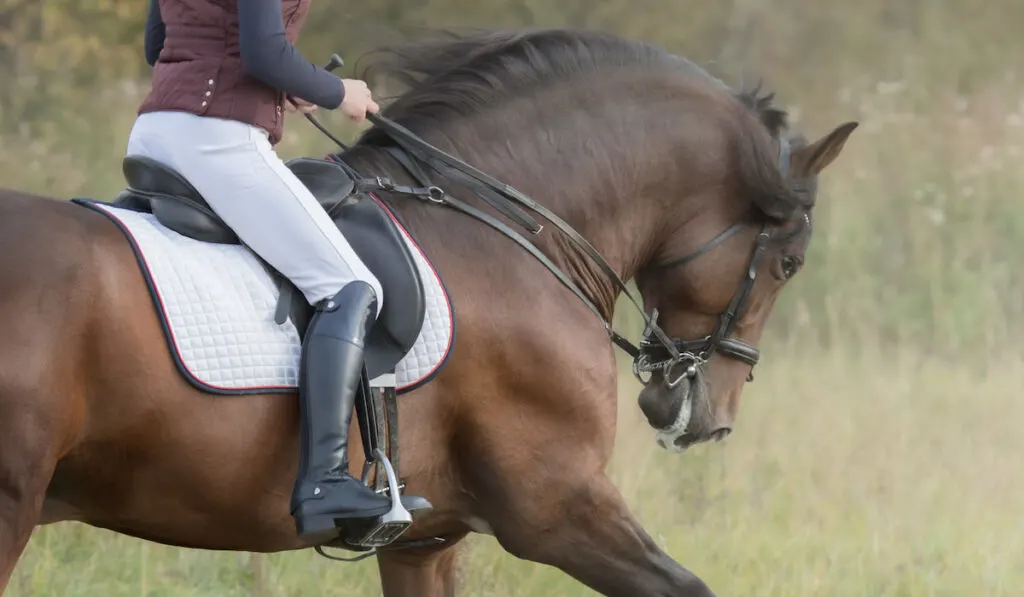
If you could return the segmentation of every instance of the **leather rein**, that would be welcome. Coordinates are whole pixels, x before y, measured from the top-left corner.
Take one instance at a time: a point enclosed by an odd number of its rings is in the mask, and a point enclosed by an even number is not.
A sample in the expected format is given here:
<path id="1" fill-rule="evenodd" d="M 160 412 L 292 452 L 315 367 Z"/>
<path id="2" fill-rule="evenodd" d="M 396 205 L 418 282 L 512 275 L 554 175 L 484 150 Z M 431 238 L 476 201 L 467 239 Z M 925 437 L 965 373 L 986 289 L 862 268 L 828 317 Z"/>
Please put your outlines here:
<path id="1" fill-rule="evenodd" d="M 431 145 L 403 126 L 381 115 L 369 113 L 368 120 L 387 134 L 397 145 L 383 147 L 416 181 L 421 187 L 397 185 L 385 177 L 365 178 L 346 163 L 340 153 L 328 155 L 357 181 L 357 189 L 363 192 L 378 191 L 413 196 L 422 200 L 456 209 L 490 226 L 520 245 L 543 265 L 599 318 L 613 343 L 633 358 L 633 374 L 646 385 L 645 374 L 660 370 L 669 388 L 676 387 L 684 378 L 696 376 L 696 370 L 716 352 L 754 366 L 761 356 L 758 348 L 730 336 L 745 307 L 772 234 L 771 226 L 766 222 L 758 235 L 753 252 L 739 289 L 726 309 L 720 316 L 716 329 L 705 338 L 689 340 L 669 337 L 657 323 L 658 313 L 656 309 L 649 315 L 618 274 L 589 242 L 561 218 L 508 184 L 499 181 L 440 149 Z M 464 185 L 499 212 L 533 235 L 540 233 L 544 227 L 525 210 L 532 211 L 546 220 L 564 235 L 603 272 L 628 299 L 643 318 L 645 328 L 640 345 L 635 345 L 617 332 L 594 303 L 575 282 L 529 240 L 498 219 L 452 196 L 431 183 L 421 164 L 425 165 L 444 178 Z M 748 221 L 741 220 L 695 251 L 671 262 L 649 266 L 653 269 L 664 270 L 681 266 L 703 256 L 748 225 Z M 788 172 L 791 150 L 788 140 L 780 138 L 779 166 L 784 174 Z M 307 119 L 346 152 L 349 148 L 329 132 L 309 113 Z"/>

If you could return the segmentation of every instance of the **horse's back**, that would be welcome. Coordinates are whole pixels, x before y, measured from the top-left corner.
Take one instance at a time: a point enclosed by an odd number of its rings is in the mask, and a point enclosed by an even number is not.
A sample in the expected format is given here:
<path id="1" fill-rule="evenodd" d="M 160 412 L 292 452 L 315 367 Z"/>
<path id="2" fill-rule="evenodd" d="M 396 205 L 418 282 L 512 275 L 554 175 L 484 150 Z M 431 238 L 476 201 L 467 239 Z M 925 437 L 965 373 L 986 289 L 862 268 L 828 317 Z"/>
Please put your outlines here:
<path id="1" fill-rule="evenodd" d="M 218 494 L 246 490 L 263 501 L 268 487 L 228 487 L 244 477 L 216 466 L 217 461 L 230 462 L 233 468 L 247 461 L 277 478 L 289 469 L 294 405 L 281 396 L 215 397 L 197 392 L 177 373 L 136 258 L 122 232 L 106 217 L 72 203 L 0 190 L 0 326 L 0 413 L 5 405 L 24 420 L 24 404 L 17 408 L 1 394 L 21 391 L 38 406 L 33 424 L 52 437 L 49 457 L 57 465 L 48 489 L 44 522 L 75 518 L 94 524 L 142 534 L 157 540 L 176 541 L 174 528 L 161 528 L 160 512 L 189 512 L 198 519 L 185 526 L 201 530 L 215 512 L 224 521 L 225 513 L 204 500 L 217 501 Z M 277 517 L 283 524 L 288 513 L 285 497 Z M 254 483 L 267 482 L 267 476 L 249 475 L 243 478 Z M 201 538 L 181 538 L 180 542 L 202 543 Z M 189 514 L 169 517 L 181 524 Z M 188 492 L 190 484 L 203 491 Z"/>

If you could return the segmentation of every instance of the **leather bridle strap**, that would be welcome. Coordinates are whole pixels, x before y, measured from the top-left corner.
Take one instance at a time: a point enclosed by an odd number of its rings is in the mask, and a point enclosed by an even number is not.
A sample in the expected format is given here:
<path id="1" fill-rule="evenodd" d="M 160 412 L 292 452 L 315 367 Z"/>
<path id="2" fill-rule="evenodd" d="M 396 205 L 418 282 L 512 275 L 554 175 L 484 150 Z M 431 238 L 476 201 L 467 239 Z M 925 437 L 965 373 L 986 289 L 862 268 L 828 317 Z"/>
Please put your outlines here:
<path id="1" fill-rule="evenodd" d="M 726 311 L 722 314 L 717 328 L 710 339 L 712 349 L 719 347 L 724 339 L 728 338 L 736 324 L 737 319 L 745 305 L 756 282 L 757 272 L 766 250 L 770 236 L 769 229 L 766 224 L 758 235 L 754 253 L 751 258 L 739 291 L 735 294 Z"/>
<path id="2" fill-rule="evenodd" d="M 744 221 L 739 221 L 720 233 L 710 241 L 693 252 L 683 257 L 664 263 L 656 264 L 648 266 L 648 270 L 660 270 L 669 269 L 682 266 L 709 252 L 744 228 L 749 223 Z"/>
<path id="3" fill-rule="evenodd" d="M 599 318 L 613 342 L 631 357 L 636 358 L 639 354 L 639 348 L 614 330 L 611 323 L 605 319 L 599 308 L 590 299 L 565 273 L 531 242 L 499 220 L 488 214 L 445 193 L 442 200 L 436 202 L 453 208 L 481 221 L 495 229 L 515 242 L 526 250 L 544 266 L 586 306 Z M 397 161 L 411 173 L 423 187 L 429 187 L 430 181 L 420 167 L 400 148 L 390 146 L 383 148 Z M 419 195 L 421 194 L 408 192 L 406 187 L 394 187 L 390 189 L 400 193 Z"/>
<path id="4" fill-rule="evenodd" d="M 367 118 L 385 131 L 406 151 L 422 160 L 443 177 L 473 179 L 480 184 L 472 186 L 479 191 L 480 187 L 494 189 L 498 198 L 511 202 L 517 202 L 544 217 L 589 257 L 628 299 L 640 314 L 651 333 L 675 359 L 681 356 L 675 345 L 647 313 L 622 279 L 593 246 L 567 223 L 545 207 L 537 203 L 510 185 L 498 181 L 484 173 L 424 141 L 403 126 L 377 114 L 370 114 Z M 639 349 L 612 330 L 610 324 L 600 316 L 614 343 L 632 356 L 639 353 Z M 572 282 L 563 274 L 555 273 L 558 268 L 545 257 L 546 265 L 564 284 Z M 535 258 L 542 254 L 531 244 L 534 250 L 528 249 Z M 533 234 L 539 233 L 542 227 L 526 228 Z M 579 297 L 582 292 L 573 284 L 571 288 Z M 521 238 L 515 241 L 525 248 L 524 242 L 529 242 Z M 584 302 L 596 309 L 589 299 Z M 507 235 L 507 225 L 502 232 Z M 496 221 L 487 224 L 501 223 Z M 451 201 L 450 195 L 446 200 Z"/>

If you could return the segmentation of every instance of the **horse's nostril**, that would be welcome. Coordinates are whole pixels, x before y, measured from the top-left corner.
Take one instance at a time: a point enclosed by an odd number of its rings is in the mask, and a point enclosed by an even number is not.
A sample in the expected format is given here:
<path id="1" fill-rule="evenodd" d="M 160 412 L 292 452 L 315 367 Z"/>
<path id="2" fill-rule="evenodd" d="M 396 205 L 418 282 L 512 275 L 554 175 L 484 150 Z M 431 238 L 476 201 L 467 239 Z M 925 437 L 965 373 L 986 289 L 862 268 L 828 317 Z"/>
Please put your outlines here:
<path id="1" fill-rule="evenodd" d="M 727 438 L 731 433 L 732 429 L 729 427 L 722 427 L 713 431 L 710 435 L 711 439 L 717 442 L 721 441 Z"/>

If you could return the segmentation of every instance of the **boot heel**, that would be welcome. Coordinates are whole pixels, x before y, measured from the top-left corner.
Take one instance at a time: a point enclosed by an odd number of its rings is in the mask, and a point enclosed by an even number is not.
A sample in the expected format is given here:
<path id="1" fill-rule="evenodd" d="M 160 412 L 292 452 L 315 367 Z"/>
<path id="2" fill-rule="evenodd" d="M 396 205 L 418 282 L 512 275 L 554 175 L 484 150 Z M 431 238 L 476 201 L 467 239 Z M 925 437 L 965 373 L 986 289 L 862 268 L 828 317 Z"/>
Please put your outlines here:
<path id="1" fill-rule="evenodd" d="M 312 516 L 295 517 L 297 533 L 300 539 L 305 542 L 311 545 L 319 545 L 335 539 L 340 535 L 340 531 L 337 527 L 333 515 L 310 515 Z"/>

